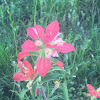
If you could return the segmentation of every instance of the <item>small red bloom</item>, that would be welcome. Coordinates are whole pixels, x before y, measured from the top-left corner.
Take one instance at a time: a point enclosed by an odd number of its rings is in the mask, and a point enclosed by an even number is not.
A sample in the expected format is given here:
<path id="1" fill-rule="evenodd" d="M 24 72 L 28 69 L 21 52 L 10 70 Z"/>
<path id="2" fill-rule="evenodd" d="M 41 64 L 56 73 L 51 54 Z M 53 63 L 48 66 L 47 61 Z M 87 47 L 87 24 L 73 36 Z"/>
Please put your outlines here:
<path id="1" fill-rule="evenodd" d="M 16 81 L 21 81 L 31 78 L 29 79 L 33 80 L 33 75 L 35 78 L 36 72 L 37 74 L 37 69 L 33 70 L 31 65 L 28 61 L 24 60 L 23 63 L 25 67 L 20 69 L 24 72 L 23 73 L 21 72 L 18 72 L 13 75 L 13 80 Z M 24 73 L 25 73 L 25 75 L 23 74 Z"/>

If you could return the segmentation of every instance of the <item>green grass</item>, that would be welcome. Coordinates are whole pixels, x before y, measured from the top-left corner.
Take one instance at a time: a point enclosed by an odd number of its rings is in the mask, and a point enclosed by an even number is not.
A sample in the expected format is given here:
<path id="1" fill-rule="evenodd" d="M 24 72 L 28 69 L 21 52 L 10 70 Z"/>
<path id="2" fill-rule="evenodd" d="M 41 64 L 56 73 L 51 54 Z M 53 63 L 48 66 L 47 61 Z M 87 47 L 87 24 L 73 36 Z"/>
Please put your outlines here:
<path id="1" fill-rule="evenodd" d="M 62 56 L 59 58 L 64 64 L 64 65 L 66 72 L 63 76 L 63 77 L 57 79 L 61 82 L 61 83 L 59 88 L 55 91 L 49 100 L 90 100 L 85 94 L 84 96 L 84 92 L 87 93 L 86 84 L 91 84 L 96 88 L 100 87 L 100 72 L 99 74 L 100 66 L 100 38 L 99 40 L 100 34 L 100 16 L 99 18 L 100 10 L 100 1 L 98 0 L 65 0 L 20 0 L 16 1 L 10 0 L 1 0 L 0 3 L 0 94 L 0 100 L 19 100 L 18 87 L 18 83 L 14 82 L 12 78 L 13 74 L 15 73 L 17 69 L 17 64 L 16 66 L 17 60 L 18 52 L 21 51 L 21 46 L 24 42 L 26 40 L 30 38 L 27 36 L 26 29 L 29 27 L 34 27 L 34 24 L 38 24 L 46 28 L 47 24 L 55 20 L 59 21 L 60 28 L 60 32 L 64 35 L 61 35 L 65 41 L 72 44 L 76 49 L 76 50 L 70 53 L 66 54 L 59 54 Z M 52 80 L 48 82 L 47 82 L 43 85 L 48 97 L 51 92 L 54 85 L 53 81 Z M 32 98 L 29 92 L 27 92 L 24 99 L 22 100 L 32 100 Z M 36 98 L 36 100 L 42 100 L 41 90 Z M 25 86 L 26 82 L 20 82 L 21 88 L 25 88 Z M 64 89 L 61 88 L 64 87 Z"/>

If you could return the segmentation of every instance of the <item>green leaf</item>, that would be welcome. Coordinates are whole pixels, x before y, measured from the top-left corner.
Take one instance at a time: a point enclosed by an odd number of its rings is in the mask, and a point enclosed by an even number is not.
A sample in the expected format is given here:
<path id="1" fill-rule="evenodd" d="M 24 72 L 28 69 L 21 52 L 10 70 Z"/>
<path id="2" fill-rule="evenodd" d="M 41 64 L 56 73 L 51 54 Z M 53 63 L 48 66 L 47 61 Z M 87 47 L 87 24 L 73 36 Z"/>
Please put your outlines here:
<path id="1" fill-rule="evenodd" d="M 58 60 L 55 58 L 50 58 L 51 63 L 58 63 Z"/>
<path id="2" fill-rule="evenodd" d="M 47 75 L 43 77 L 42 76 L 41 83 L 42 84 L 48 81 L 55 80 L 59 80 L 59 78 L 63 78 L 64 76 L 64 71 L 65 70 L 61 71 L 63 69 L 59 69 L 59 71 L 56 70 L 58 69 L 54 70 L 56 69 L 49 71 Z"/>
<path id="3" fill-rule="evenodd" d="M 35 56 L 39 56 L 40 54 L 40 52 L 38 51 L 29 51 L 29 54 L 31 54 Z"/>
<path id="4" fill-rule="evenodd" d="M 23 99 L 25 94 L 26 94 L 26 92 L 30 90 L 26 89 L 22 88 L 24 89 L 21 90 L 20 99 Z"/>
<path id="5" fill-rule="evenodd" d="M 75 41 L 80 39 L 80 34 L 76 34 L 74 39 Z"/>
<path id="6" fill-rule="evenodd" d="M 38 79 L 40 75 L 39 76 L 38 72 L 34 78 L 33 82 L 34 82 Z"/>
<path id="7" fill-rule="evenodd" d="M 37 86 L 37 79 L 36 81 L 32 83 L 32 90 L 31 88 L 32 92 L 32 96 L 34 100 L 35 100 L 35 93 Z"/>

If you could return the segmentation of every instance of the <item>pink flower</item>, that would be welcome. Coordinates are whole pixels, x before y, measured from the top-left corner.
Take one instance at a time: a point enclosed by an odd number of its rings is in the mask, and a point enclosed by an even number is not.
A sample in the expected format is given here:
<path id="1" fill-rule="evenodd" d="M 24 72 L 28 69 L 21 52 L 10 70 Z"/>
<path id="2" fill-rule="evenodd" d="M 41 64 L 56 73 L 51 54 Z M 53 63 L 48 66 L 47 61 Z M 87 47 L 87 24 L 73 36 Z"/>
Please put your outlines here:
<path id="1" fill-rule="evenodd" d="M 21 67 L 21 71 L 22 69 L 23 73 L 22 72 L 18 72 L 13 75 L 13 80 L 16 81 L 22 81 L 28 79 L 34 80 L 33 79 L 35 76 L 37 72 L 37 69 L 33 70 L 31 64 L 27 61 L 25 60 L 23 61 L 24 67 Z M 26 74 L 23 74 L 24 73 Z"/>

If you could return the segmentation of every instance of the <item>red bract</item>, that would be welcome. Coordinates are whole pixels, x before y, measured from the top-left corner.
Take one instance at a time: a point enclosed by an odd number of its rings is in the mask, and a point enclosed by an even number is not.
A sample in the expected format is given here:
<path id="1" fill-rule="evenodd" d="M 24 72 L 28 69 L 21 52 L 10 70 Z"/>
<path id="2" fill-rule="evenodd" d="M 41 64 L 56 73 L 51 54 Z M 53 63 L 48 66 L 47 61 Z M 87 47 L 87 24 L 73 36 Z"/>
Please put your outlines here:
<path id="1" fill-rule="evenodd" d="M 39 50 L 36 46 L 34 42 L 30 40 L 28 40 L 25 42 L 24 43 L 21 47 L 22 49 L 32 51 L 38 51 Z"/>
<path id="2" fill-rule="evenodd" d="M 22 73 L 23 72 L 18 72 L 13 75 L 13 80 L 16 81 L 22 81 L 28 79 L 29 79 L 33 80 L 33 76 L 34 78 L 37 72 L 37 69 L 33 70 L 32 67 L 28 61 L 24 60 L 23 63 L 25 67 L 20 69 L 24 72 Z M 23 75 L 23 73 L 24 73 L 24 74 Z"/>
<path id="3" fill-rule="evenodd" d="M 32 55 L 28 53 L 30 51 L 28 50 L 24 50 L 21 52 L 19 52 L 17 62 L 18 62 L 23 58 L 26 56 Z"/>
<path id="4" fill-rule="evenodd" d="M 93 88 L 94 87 L 90 84 L 88 84 L 85 86 L 89 89 L 87 90 L 92 90 Z"/>
<path id="5" fill-rule="evenodd" d="M 37 59 L 37 65 L 36 63 L 38 73 L 43 77 L 47 74 L 51 67 L 51 63 L 49 58 L 43 58 L 39 57 L 38 61 Z"/>
<path id="6" fill-rule="evenodd" d="M 58 63 L 55 64 L 60 67 L 62 70 L 64 68 L 64 64 L 60 61 L 58 59 Z"/>
<path id="7" fill-rule="evenodd" d="M 96 96 L 97 92 L 94 88 L 93 90 L 89 90 L 89 92 L 91 95 L 92 96 Z"/>

